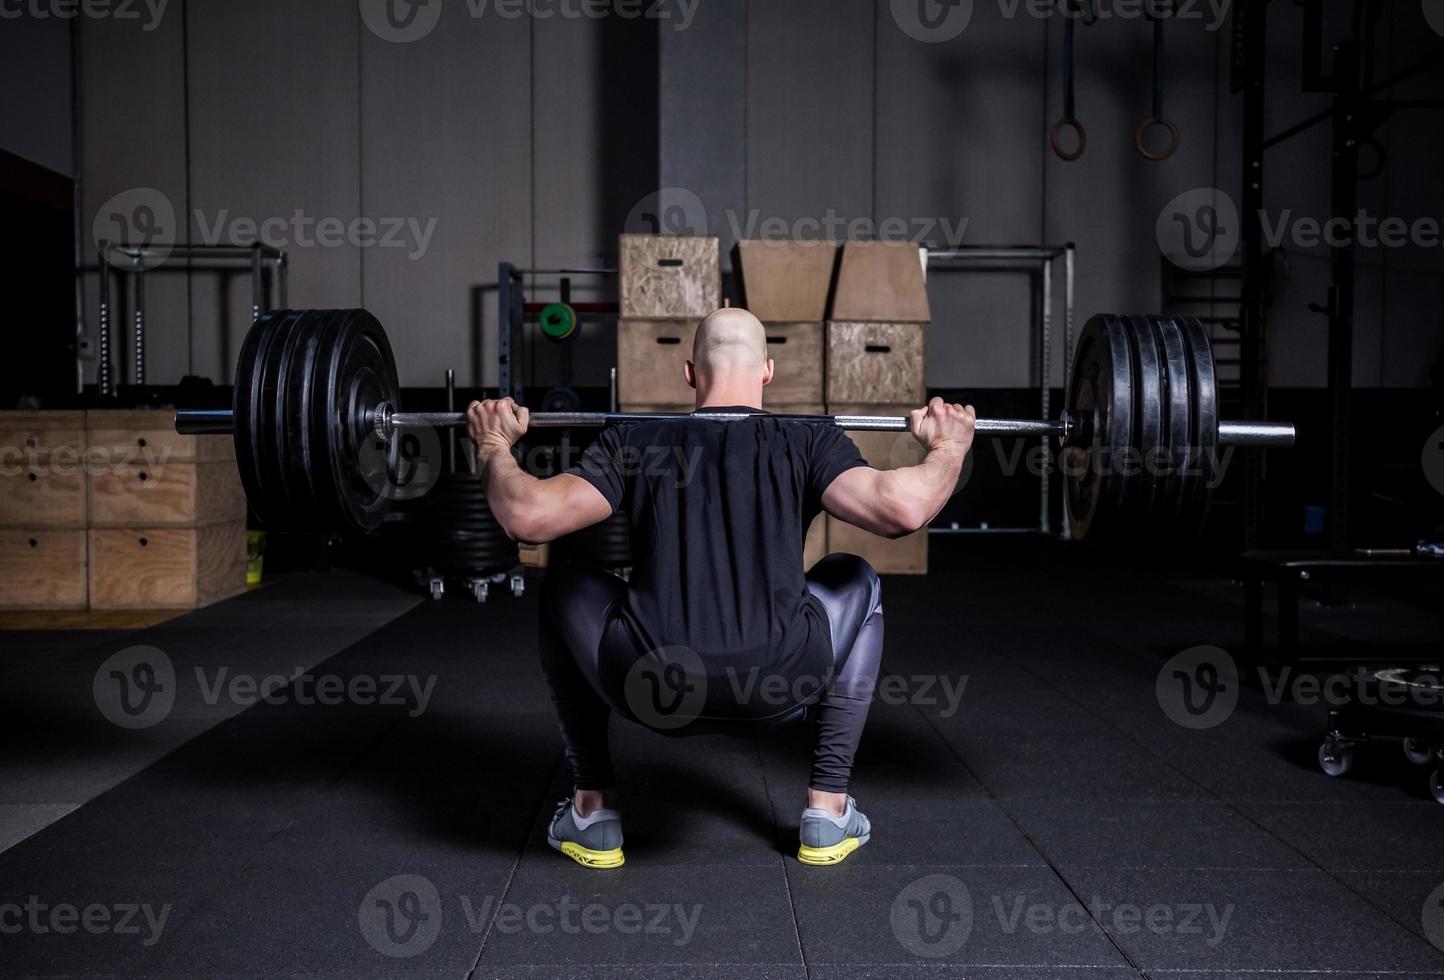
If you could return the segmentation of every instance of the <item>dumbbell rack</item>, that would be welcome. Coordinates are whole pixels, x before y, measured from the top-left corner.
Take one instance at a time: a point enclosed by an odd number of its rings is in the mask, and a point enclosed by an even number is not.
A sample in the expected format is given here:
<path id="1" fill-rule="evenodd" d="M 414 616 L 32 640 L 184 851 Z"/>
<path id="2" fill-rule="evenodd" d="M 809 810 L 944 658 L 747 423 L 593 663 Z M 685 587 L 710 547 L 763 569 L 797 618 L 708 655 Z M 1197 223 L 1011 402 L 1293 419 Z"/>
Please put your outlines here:
<path id="1" fill-rule="evenodd" d="M 561 277 L 558 286 L 562 302 L 578 313 L 593 315 L 613 315 L 618 311 L 616 302 L 571 302 L 571 276 L 616 276 L 615 268 L 522 268 L 503 260 L 498 267 L 497 293 L 498 333 L 498 390 L 501 397 L 512 397 L 519 404 L 525 404 L 522 366 L 525 341 L 525 324 L 528 318 L 535 318 L 544 304 L 526 301 L 525 282 L 527 276 L 550 276 Z M 562 375 L 558 386 L 552 391 L 569 393 L 575 400 L 571 387 L 571 352 L 568 348 L 562 359 Z M 581 406 L 572 404 L 573 409 Z"/>

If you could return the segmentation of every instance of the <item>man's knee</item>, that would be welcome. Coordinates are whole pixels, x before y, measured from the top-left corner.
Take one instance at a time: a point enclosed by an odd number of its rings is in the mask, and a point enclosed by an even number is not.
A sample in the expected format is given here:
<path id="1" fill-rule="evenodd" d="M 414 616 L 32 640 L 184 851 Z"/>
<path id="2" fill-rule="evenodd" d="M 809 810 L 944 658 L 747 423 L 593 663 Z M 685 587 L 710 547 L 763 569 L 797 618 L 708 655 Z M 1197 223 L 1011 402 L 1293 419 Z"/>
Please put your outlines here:
<path id="1" fill-rule="evenodd" d="M 859 556 L 847 553 L 832 553 L 818 561 L 807 574 L 808 579 L 835 591 L 850 589 L 864 590 L 870 596 L 866 607 L 869 614 L 879 609 L 881 604 L 881 583 L 879 575 L 868 562 Z"/>

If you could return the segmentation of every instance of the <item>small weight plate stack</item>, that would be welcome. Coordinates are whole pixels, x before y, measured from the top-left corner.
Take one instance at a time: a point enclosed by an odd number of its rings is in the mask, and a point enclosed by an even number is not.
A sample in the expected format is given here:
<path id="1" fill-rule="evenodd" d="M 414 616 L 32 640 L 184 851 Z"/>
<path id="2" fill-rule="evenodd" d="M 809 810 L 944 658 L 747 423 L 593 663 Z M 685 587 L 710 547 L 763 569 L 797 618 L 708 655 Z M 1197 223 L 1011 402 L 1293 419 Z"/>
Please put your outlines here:
<path id="1" fill-rule="evenodd" d="M 520 563 L 517 543 L 510 539 L 494 517 L 485 498 L 480 478 L 472 473 L 443 473 L 428 495 L 424 516 L 424 545 L 427 564 L 441 574 L 460 577 L 474 577 L 508 571 Z"/>

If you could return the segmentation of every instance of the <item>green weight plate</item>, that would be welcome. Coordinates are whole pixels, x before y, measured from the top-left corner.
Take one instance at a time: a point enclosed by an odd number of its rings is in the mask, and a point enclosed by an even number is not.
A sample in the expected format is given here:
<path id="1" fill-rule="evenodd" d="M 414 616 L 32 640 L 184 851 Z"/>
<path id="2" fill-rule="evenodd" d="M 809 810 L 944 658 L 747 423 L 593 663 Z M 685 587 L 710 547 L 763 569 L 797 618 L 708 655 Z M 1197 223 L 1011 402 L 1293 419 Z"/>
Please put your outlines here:
<path id="1" fill-rule="evenodd" d="M 1067 402 L 1068 410 L 1079 428 L 1064 453 L 1066 494 L 1072 532 L 1076 540 L 1102 536 L 1118 523 L 1126 483 L 1116 476 L 1114 458 L 1117 448 L 1131 446 L 1134 384 L 1132 360 L 1124 323 L 1117 317 L 1100 315 L 1089 319 L 1080 333 L 1074 353 Z"/>
<path id="2" fill-rule="evenodd" d="M 1186 537 L 1196 536 L 1202 529 L 1207 514 L 1212 488 L 1219 471 L 1217 378 L 1211 340 L 1207 330 L 1197 318 L 1178 316 L 1177 321 L 1189 353 L 1194 443 L 1192 447 L 1183 508 L 1180 513 L 1179 531 Z"/>
<path id="3" fill-rule="evenodd" d="M 1161 360 L 1164 382 L 1162 396 L 1166 421 L 1165 426 L 1169 457 L 1155 508 L 1147 521 L 1156 531 L 1167 531 L 1175 528 L 1183 505 L 1186 471 L 1189 461 L 1189 448 L 1195 441 L 1192 432 L 1193 417 L 1190 362 L 1182 332 L 1172 318 L 1152 316 L 1148 321 L 1157 338 L 1162 353 Z"/>
<path id="4" fill-rule="evenodd" d="M 544 306 L 539 316 L 539 324 L 541 332 L 547 339 L 558 342 L 570 339 L 576 331 L 578 323 L 576 311 L 568 303 L 551 303 Z"/>

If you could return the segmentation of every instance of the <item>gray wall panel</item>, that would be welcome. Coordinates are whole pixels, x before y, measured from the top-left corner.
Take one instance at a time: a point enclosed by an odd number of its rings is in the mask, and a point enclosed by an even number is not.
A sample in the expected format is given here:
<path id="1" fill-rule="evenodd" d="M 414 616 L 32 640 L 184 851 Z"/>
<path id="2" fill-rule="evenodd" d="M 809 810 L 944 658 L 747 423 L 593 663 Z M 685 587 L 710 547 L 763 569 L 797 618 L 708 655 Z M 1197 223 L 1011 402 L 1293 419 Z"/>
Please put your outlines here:
<path id="1" fill-rule="evenodd" d="M 81 95 L 78 131 L 82 156 L 79 200 L 84 265 L 93 269 L 97 257 L 92 240 L 96 216 L 104 210 L 103 222 L 116 238 L 118 230 L 110 221 L 113 196 L 139 188 L 154 188 L 173 212 L 177 223 L 166 231 L 169 238 L 183 237 L 186 208 L 185 88 L 183 21 L 179 8 L 169 8 L 153 30 L 145 31 L 134 21 L 88 18 L 78 21 Z M 191 353 L 186 277 L 178 263 L 170 262 L 147 275 L 147 381 L 172 383 L 189 370 Z M 82 276 L 84 312 L 89 334 L 93 341 L 98 323 L 96 274 L 92 270 Z M 112 334 L 119 380 L 131 379 L 129 348 L 122 349 L 118 341 L 129 341 L 129 328 Z M 84 361 L 86 382 L 95 381 L 96 360 Z"/>
<path id="2" fill-rule="evenodd" d="M 291 267 L 290 302 L 296 306 L 334 307 L 356 305 L 362 301 L 360 249 L 351 244 L 328 245 L 316 225 L 298 232 L 291 224 L 298 210 L 307 220 L 352 223 L 360 214 L 356 4 L 347 0 L 316 0 L 303 4 L 274 0 L 240 3 L 206 0 L 188 5 L 190 90 L 191 236 L 200 242 L 224 218 L 220 239 L 247 243 L 246 234 L 229 234 L 234 219 L 286 222 L 270 236 L 289 250 Z M 197 372 L 226 380 L 234 373 L 234 358 L 250 320 L 250 289 L 244 275 L 224 279 L 229 289 L 219 290 L 216 276 L 198 275 L 194 279 L 192 304 Z"/>
<path id="3" fill-rule="evenodd" d="M 706 215 L 707 229 L 719 236 L 723 269 L 730 269 L 730 252 L 737 237 L 733 229 L 737 222 L 727 217 L 743 213 L 746 197 L 746 141 L 737 137 L 745 131 L 747 116 L 747 6 L 743 0 L 713 0 L 698 7 L 690 27 L 681 31 L 679 22 L 661 24 L 659 31 L 659 185 L 663 188 L 686 188 L 698 196 Z"/>
<path id="4" fill-rule="evenodd" d="M 747 212 L 736 217 L 736 224 L 746 229 L 750 218 L 822 221 L 832 213 L 845 219 L 873 217 L 873 57 L 874 5 L 866 0 L 802 0 L 790 3 L 752 3 L 748 9 L 747 90 Z"/>
<path id="5" fill-rule="evenodd" d="M 1008 19 L 994 4 L 978 4 L 965 31 L 956 38 L 931 44 L 903 32 L 883 4 L 878 16 L 878 89 L 877 220 L 901 219 L 931 242 L 968 245 L 1037 242 L 1043 225 L 1043 162 L 1039 135 L 1042 122 L 1043 23 L 1029 19 Z M 1033 377 L 1035 266 L 1020 266 L 1010 271 L 973 266 L 930 271 L 929 293 L 933 316 L 929 339 L 929 385 L 938 386 L 1028 385 Z"/>
<path id="6" fill-rule="evenodd" d="M 397 354 L 403 385 L 440 385 L 446 368 L 456 368 L 458 382 L 466 385 L 495 380 L 494 293 L 478 305 L 476 289 L 494 279 L 500 258 L 525 261 L 531 249 L 529 49 L 532 23 L 529 19 L 470 18 L 464 5 L 449 5 L 432 33 L 411 43 L 386 42 L 363 28 L 361 39 L 362 213 L 377 218 L 399 218 L 434 231 L 423 250 L 418 236 L 407 234 L 407 247 L 361 249 L 363 275 L 362 300 L 385 324 Z M 478 306 L 487 316 L 484 348 L 476 344 Z"/>

